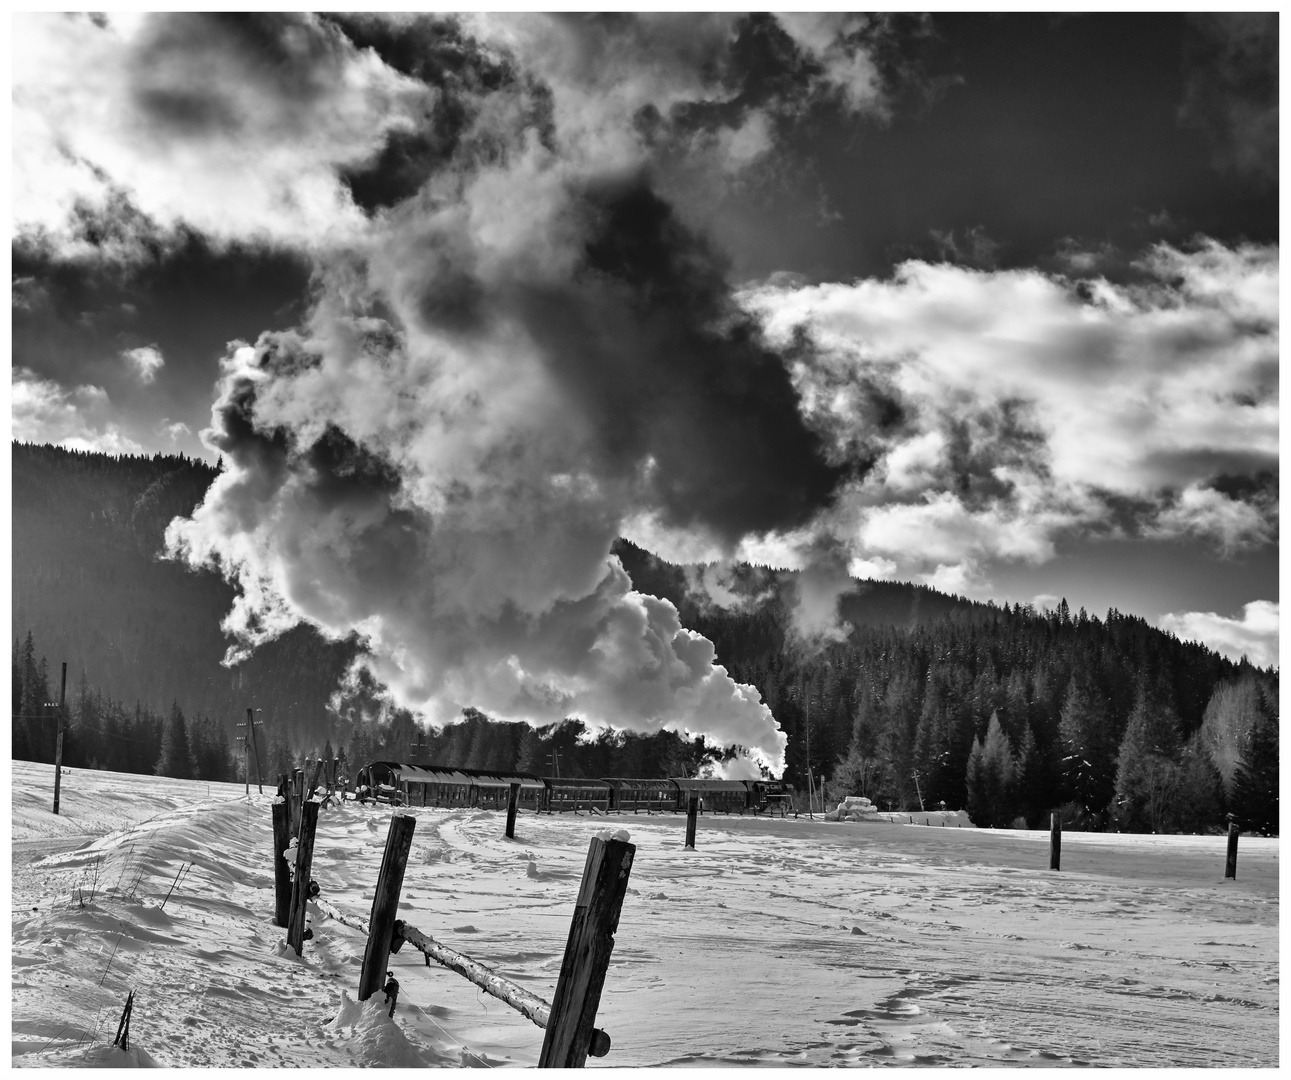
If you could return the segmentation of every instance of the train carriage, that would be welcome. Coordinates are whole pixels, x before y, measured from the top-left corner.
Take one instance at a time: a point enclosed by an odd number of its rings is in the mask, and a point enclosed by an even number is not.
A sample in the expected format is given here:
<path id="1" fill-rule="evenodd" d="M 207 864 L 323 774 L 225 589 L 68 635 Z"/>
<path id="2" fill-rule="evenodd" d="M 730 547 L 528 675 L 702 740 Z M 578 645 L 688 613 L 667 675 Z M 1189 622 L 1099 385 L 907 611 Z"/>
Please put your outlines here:
<path id="1" fill-rule="evenodd" d="M 592 810 L 607 814 L 610 808 L 612 787 L 606 780 L 583 778 L 566 778 L 544 777 L 542 781 L 547 790 L 547 804 L 545 808 L 549 813 L 558 812 Z"/>
<path id="2" fill-rule="evenodd" d="M 531 774 L 521 773 L 496 773 L 483 770 L 462 769 L 472 780 L 473 788 L 470 805 L 483 808 L 507 809 L 512 784 L 519 784 L 518 807 L 540 810 L 546 798 L 546 787 L 542 779 Z"/>
<path id="3" fill-rule="evenodd" d="M 611 809 L 620 813 L 646 811 L 676 811 L 679 807 L 679 789 L 671 779 L 612 778 L 605 778 L 611 789 Z"/>
<path id="4" fill-rule="evenodd" d="M 750 792 L 746 781 L 700 778 L 675 778 L 673 782 L 679 790 L 679 809 L 686 809 L 691 794 L 698 795 L 704 812 L 744 813 L 750 806 Z"/>

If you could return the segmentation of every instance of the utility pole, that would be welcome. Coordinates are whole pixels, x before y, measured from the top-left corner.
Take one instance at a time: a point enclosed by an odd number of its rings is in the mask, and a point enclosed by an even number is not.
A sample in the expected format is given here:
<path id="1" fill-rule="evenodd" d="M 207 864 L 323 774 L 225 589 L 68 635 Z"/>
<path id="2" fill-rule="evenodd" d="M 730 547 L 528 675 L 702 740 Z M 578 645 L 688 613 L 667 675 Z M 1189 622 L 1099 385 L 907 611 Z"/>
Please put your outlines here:
<path id="1" fill-rule="evenodd" d="M 255 739 L 255 726 L 263 726 L 263 721 L 255 721 L 253 715 L 254 709 L 247 707 L 247 722 L 235 726 L 240 728 L 244 727 L 248 729 L 247 735 L 239 736 L 244 743 L 244 753 L 246 757 L 246 793 L 249 797 L 249 778 L 251 756 L 254 752 L 259 793 L 263 794 L 262 773 L 258 755 L 258 746 Z"/>
<path id="2" fill-rule="evenodd" d="M 806 700 L 806 723 L 805 721 L 807 770 L 809 785 L 809 818 L 813 820 L 814 796 L 814 789 L 810 761 L 810 699 L 807 695 Z"/>
<path id="3" fill-rule="evenodd" d="M 67 663 L 62 662 L 60 693 L 56 723 L 55 774 L 54 782 L 53 813 L 58 816 L 60 808 L 61 765 L 64 731 L 64 721 Z"/>
<path id="4" fill-rule="evenodd" d="M 549 755 L 549 760 L 553 765 L 555 776 L 558 780 L 560 778 L 559 765 L 559 753 L 557 749 L 553 748 L 552 754 Z"/>
<path id="5" fill-rule="evenodd" d="M 912 776 L 916 784 L 916 789 L 920 804 L 921 812 L 925 811 L 924 802 L 922 798 L 921 791 L 919 784 L 919 774 L 917 770 L 913 770 Z"/>

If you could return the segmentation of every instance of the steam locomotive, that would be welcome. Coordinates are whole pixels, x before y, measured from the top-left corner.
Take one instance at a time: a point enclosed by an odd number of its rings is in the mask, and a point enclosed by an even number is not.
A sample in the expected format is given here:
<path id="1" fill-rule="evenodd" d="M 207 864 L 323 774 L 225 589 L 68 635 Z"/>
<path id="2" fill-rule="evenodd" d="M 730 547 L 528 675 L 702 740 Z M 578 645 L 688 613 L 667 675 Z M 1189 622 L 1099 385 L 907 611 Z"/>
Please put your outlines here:
<path id="1" fill-rule="evenodd" d="M 546 813 L 594 811 L 600 813 L 686 811 L 691 795 L 698 797 L 705 812 L 741 813 L 786 813 L 793 787 L 775 780 L 732 780 L 693 778 L 576 778 L 542 777 L 527 773 L 495 773 L 481 770 L 377 761 L 360 768 L 355 789 L 359 801 L 371 800 L 396 805 L 506 809 L 512 784 L 519 784 L 518 807 Z"/>

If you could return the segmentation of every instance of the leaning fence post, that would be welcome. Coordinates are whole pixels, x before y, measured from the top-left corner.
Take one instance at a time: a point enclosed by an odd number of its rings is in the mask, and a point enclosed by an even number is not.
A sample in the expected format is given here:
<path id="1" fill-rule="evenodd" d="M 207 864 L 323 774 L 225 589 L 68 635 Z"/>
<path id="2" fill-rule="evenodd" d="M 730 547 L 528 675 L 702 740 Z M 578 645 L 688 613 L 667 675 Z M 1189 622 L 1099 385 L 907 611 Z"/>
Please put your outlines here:
<path id="1" fill-rule="evenodd" d="M 510 839 L 515 839 L 515 825 L 520 789 L 520 783 L 512 782 L 510 786 L 505 835 Z"/>
<path id="2" fill-rule="evenodd" d="M 697 816 L 699 799 L 697 795 L 691 794 L 688 803 L 685 848 L 694 849 L 695 843 Z"/>
<path id="3" fill-rule="evenodd" d="M 288 924 L 288 943 L 298 955 L 302 955 L 306 916 L 306 903 L 309 897 L 314 840 L 319 807 L 318 803 L 311 801 L 302 806 L 300 830 L 297 840 L 297 853 Z"/>
<path id="4" fill-rule="evenodd" d="M 585 869 L 546 1029 L 539 1061 L 539 1068 L 583 1068 L 591 1046 L 597 1011 L 636 847 L 625 840 L 593 838 L 590 843 Z"/>
<path id="5" fill-rule="evenodd" d="M 1227 852 L 1224 878 L 1236 880 L 1236 870 L 1239 828 L 1236 822 L 1230 821 L 1228 836 Z"/>
<path id="6" fill-rule="evenodd" d="M 396 812 L 392 816 L 381 868 L 375 890 L 357 998 L 362 1002 L 382 988 L 386 971 L 404 874 L 416 820 L 415 816 Z"/>
<path id="7" fill-rule="evenodd" d="M 1051 813 L 1050 848 L 1050 869 L 1057 872 L 1060 868 L 1061 834 L 1062 836 L 1061 819 L 1057 811 Z"/>
<path id="8" fill-rule="evenodd" d="M 285 853 L 289 847 L 291 838 L 290 825 L 290 811 L 286 801 L 276 801 L 272 806 L 272 819 L 275 895 L 275 924 L 281 927 L 288 927 L 291 899 L 291 876 Z"/>
<path id="9" fill-rule="evenodd" d="M 134 992 L 132 989 L 128 994 L 113 1045 L 118 1046 L 124 1051 L 129 1051 L 129 1027 L 132 1010 Z"/>

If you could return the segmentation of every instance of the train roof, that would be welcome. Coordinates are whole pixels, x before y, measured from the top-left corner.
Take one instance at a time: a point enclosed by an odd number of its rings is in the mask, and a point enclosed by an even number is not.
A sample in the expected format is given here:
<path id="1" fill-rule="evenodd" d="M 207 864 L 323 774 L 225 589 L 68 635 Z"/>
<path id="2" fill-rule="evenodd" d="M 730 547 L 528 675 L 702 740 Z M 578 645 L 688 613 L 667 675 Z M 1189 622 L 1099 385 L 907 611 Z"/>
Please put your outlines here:
<path id="1" fill-rule="evenodd" d="M 701 778 L 673 778 L 674 783 L 684 791 L 731 791 L 748 792 L 744 781 L 736 780 Z"/>
<path id="2" fill-rule="evenodd" d="M 519 773 L 499 773 L 486 770 L 415 765 L 389 761 L 378 761 L 369 764 L 383 766 L 398 774 L 400 780 L 412 783 L 474 785 L 484 787 L 508 787 L 513 783 L 519 783 L 522 788 L 543 788 L 543 781 L 533 774 Z"/>

